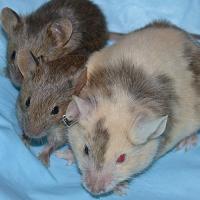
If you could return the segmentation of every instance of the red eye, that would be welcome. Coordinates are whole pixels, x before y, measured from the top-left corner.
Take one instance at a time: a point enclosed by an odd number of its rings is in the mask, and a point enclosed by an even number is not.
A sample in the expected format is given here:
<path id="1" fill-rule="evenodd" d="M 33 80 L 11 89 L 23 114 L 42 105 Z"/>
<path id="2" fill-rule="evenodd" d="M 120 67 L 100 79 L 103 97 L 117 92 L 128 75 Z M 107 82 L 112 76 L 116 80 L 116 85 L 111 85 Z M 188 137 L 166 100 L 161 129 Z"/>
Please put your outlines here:
<path id="1" fill-rule="evenodd" d="M 116 162 L 119 163 L 121 163 L 125 161 L 126 155 L 127 154 L 121 154 L 118 158 Z"/>

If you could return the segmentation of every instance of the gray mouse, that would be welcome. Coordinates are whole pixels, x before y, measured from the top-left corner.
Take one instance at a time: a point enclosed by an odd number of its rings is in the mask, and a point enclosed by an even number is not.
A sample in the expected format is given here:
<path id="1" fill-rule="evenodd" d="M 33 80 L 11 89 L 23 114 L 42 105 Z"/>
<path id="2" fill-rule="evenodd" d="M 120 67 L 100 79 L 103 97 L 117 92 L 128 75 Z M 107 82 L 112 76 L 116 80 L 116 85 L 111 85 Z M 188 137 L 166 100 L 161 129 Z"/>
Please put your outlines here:
<path id="1" fill-rule="evenodd" d="M 20 87 L 20 92 L 17 104 L 18 116 L 20 124 L 23 130 L 24 135 L 33 138 L 39 138 L 48 135 L 48 144 L 40 156 L 41 160 L 48 165 L 48 159 L 50 154 L 54 149 L 63 144 L 66 140 L 61 131 L 63 127 L 60 122 L 68 104 L 71 95 L 78 92 L 84 83 L 85 77 L 85 72 L 83 67 L 89 55 L 93 52 L 103 47 L 106 43 L 108 35 L 105 18 L 99 8 L 94 4 L 87 0 L 51 0 L 46 3 L 29 15 L 23 16 L 19 15 L 14 11 L 9 8 L 3 8 L 1 15 L 1 19 L 3 27 L 8 36 L 8 75 L 16 87 Z"/>
<path id="2" fill-rule="evenodd" d="M 140 29 L 129 34 L 110 47 L 106 47 L 92 55 L 89 59 L 86 65 L 87 69 L 87 82 L 79 96 L 74 96 L 66 111 L 66 118 L 72 125 L 68 127 L 68 139 L 81 172 L 84 187 L 94 195 L 100 195 L 115 190 L 122 189 L 123 184 L 128 180 L 147 169 L 159 158 L 165 154 L 183 140 L 187 140 L 188 144 L 194 141 L 194 135 L 200 128 L 200 45 L 190 34 L 172 24 L 166 22 L 159 21 L 150 24 Z"/>
<path id="3" fill-rule="evenodd" d="M 45 61 L 55 60 L 75 51 L 81 54 L 87 54 L 99 49 L 104 46 L 108 37 L 105 18 L 99 8 L 95 4 L 88 0 L 50 0 L 35 11 L 28 15 L 23 16 L 18 14 L 10 8 L 4 8 L 1 13 L 1 20 L 3 28 L 7 34 L 8 38 L 8 74 L 15 86 L 19 87 L 22 83 L 23 77 L 18 68 L 16 61 L 17 52 L 22 49 L 28 49 L 37 57 L 42 56 Z"/>

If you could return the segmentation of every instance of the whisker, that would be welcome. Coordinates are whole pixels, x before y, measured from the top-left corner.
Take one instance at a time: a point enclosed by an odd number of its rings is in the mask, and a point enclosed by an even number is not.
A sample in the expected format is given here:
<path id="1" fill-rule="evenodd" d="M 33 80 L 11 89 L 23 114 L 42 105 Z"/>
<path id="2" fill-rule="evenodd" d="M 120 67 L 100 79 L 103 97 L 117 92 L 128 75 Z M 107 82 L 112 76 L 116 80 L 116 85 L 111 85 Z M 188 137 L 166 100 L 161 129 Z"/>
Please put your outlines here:
<path id="1" fill-rule="evenodd" d="M 44 138 L 39 138 L 39 142 L 42 146 L 44 144 L 43 139 Z"/>
<path id="2" fill-rule="evenodd" d="M 32 143 L 33 139 L 34 138 L 29 138 L 30 145 Z"/>

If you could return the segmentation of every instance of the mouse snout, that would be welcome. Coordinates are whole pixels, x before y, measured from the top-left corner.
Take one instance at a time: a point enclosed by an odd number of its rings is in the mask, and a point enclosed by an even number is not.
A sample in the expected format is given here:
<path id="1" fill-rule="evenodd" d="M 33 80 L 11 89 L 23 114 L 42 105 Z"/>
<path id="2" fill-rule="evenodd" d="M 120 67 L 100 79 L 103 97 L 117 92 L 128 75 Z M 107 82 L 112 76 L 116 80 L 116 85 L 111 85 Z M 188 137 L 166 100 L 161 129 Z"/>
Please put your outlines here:
<path id="1" fill-rule="evenodd" d="M 105 193 L 106 192 L 108 187 L 111 183 L 112 179 L 111 180 L 111 176 L 107 175 L 105 175 L 98 173 L 88 173 L 85 178 L 85 183 L 86 189 L 87 189 L 92 193 L 96 195 L 103 193 Z"/>
<path id="2" fill-rule="evenodd" d="M 43 132 L 43 129 L 39 127 L 35 127 L 31 125 L 30 125 L 24 129 L 24 132 L 27 136 L 35 138 L 34 137 L 36 138 L 41 136 Z"/>

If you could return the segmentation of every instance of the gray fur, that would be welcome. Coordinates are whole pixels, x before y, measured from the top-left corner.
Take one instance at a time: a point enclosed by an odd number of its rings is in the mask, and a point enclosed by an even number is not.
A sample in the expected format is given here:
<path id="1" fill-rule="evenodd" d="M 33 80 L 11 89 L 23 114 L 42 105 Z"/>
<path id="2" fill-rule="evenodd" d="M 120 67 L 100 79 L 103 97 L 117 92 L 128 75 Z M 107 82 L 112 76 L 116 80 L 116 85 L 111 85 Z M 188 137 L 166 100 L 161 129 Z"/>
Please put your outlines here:
<path id="1" fill-rule="evenodd" d="M 49 61 L 57 59 L 69 54 L 76 54 L 88 56 L 88 54 L 103 47 L 106 43 L 107 37 L 106 23 L 103 15 L 97 6 L 87 0 L 51 0 L 43 5 L 31 14 L 24 16 L 19 15 L 9 8 L 4 8 L 2 11 L 2 24 L 4 29 L 7 33 L 9 38 L 8 43 L 8 69 L 12 82 L 18 87 L 21 85 L 23 78 L 18 68 L 16 61 L 12 59 L 12 55 L 13 51 L 19 52 L 18 51 L 25 48 L 31 50 L 36 57 L 43 57 L 44 60 Z M 72 25 L 72 34 L 68 40 L 63 43 L 63 46 L 57 46 L 57 39 L 51 34 L 50 27 L 56 23 L 62 26 L 63 20 L 69 20 Z M 69 27 L 66 27 L 67 32 Z"/>
<path id="2" fill-rule="evenodd" d="M 104 161 L 104 155 L 107 149 L 107 147 L 109 140 L 109 135 L 108 131 L 104 126 L 104 119 L 98 119 L 100 120 L 96 123 L 94 132 L 95 134 L 93 138 L 92 152 L 93 158 L 94 158 L 97 169 L 101 169 L 103 165 Z"/>
<path id="3" fill-rule="evenodd" d="M 109 99 L 113 97 L 111 96 L 113 87 L 116 85 L 123 88 L 128 93 L 132 96 L 132 98 L 147 106 L 161 116 L 168 115 L 173 117 L 172 103 L 178 103 L 178 98 L 175 91 L 173 81 L 168 75 L 164 74 L 159 75 L 153 78 L 149 76 L 141 69 L 136 68 L 125 62 L 122 61 L 117 64 L 119 65 L 114 68 L 105 67 L 97 69 L 91 76 L 88 82 L 88 87 L 95 93 L 95 88 L 99 88 L 102 95 L 107 95 Z"/>

